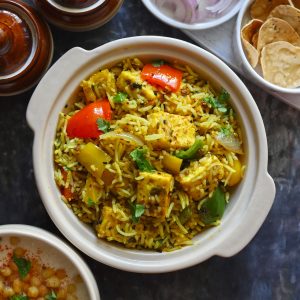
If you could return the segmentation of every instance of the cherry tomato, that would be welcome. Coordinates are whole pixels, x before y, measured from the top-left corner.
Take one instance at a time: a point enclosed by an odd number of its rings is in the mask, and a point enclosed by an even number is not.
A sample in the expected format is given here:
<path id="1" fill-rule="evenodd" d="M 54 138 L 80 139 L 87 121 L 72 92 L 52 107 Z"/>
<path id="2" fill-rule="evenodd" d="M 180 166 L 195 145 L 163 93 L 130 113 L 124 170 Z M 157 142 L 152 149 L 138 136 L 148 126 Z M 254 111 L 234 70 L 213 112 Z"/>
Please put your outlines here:
<path id="1" fill-rule="evenodd" d="M 68 122 L 66 130 L 69 137 L 72 138 L 78 137 L 79 138 L 95 138 L 100 137 L 98 136 L 104 132 L 98 129 L 97 123 L 97 119 L 102 118 L 100 119 L 111 120 L 112 113 L 109 101 L 106 99 L 98 100 L 86 106 L 79 111 L 70 118 Z"/>
<path id="2" fill-rule="evenodd" d="M 147 81 L 151 84 L 159 85 L 160 86 L 164 88 L 169 88 L 171 91 L 176 92 L 179 90 L 182 79 L 182 72 L 167 65 L 155 66 L 151 64 L 146 64 L 143 69 L 141 75 L 142 79 Z"/>

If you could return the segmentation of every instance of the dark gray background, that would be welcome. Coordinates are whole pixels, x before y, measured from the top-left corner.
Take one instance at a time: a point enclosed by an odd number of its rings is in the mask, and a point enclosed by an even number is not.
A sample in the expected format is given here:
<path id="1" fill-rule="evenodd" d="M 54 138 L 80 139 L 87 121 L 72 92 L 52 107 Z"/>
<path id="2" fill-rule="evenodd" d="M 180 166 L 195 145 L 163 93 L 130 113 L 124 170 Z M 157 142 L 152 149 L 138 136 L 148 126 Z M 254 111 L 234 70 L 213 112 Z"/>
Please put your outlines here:
<path id="1" fill-rule="evenodd" d="M 298 282 L 300 278 L 300 165 L 300 112 L 290 107 L 264 92 L 250 82 L 244 81 L 255 99 L 264 120 L 268 139 L 269 151 L 269 172 L 276 182 L 277 193 L 273 207 L 261 229 L 247 247 L 238 254 L 231 258 L 214 257 L 203 263 L 188 269 L 171 273 L 155 275 L 146 275 L 123 272 L 106 266 L 93 260 L 82 254 L 82 256 L 89 265 L 96 277 L 103 300 L 114 299 L 144 299 L 251 299 L 255 300 L 282 299 L 300 299 L 300 286 Z M 48 230 L 62 237 L 47 214 L 39 197 L 35 183 L 32 164 L 32 150 L 33 134 L 25 120 L 26 107 L 33 91 L 33 89 L 23 94 L 13 97 L 0 97 L 1 108 L 0 115 L 0 224 L 22 223 L 37 226 Z M 136 0 L 126 0 L 119 13 L 110 22 L 99 29 L 84 33 L 70 33 L 51 26 L 55 45 L 54 62 L 69 49 L 75 46 L 91 49 L 113 40 L 125 37 L 139 35 L 160 35 L 174 37 L 193 42 L 178 30 L 163 24 L 147 11 L 141 2 Z"/>

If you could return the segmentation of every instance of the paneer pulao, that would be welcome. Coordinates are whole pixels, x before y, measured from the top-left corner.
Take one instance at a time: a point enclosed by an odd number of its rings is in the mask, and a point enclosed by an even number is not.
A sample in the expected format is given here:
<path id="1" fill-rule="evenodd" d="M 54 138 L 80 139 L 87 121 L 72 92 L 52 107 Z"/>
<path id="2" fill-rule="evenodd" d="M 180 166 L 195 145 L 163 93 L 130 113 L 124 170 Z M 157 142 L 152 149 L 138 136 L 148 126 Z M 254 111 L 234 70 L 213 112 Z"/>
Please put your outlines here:
<path id="1" fill-rule="evenodd" d="M 191 244 L 193 237 L 209 227 L 219 225 L 233 187 L 241 181 L 245 168 L 243 161 L 244 152 L 241 128 L 236 118 L 236 114 L 230 104 L 230 96 L 225 89 L 214 90 L 212 85 L 188 66 L 175 64 L 161 60 L 151 61 L 142 61 L 137 58 L 128 58 L 109 68 L 104 68 L 82 81 L 79 91 L 59 117 L 54 145 L 55 179 L 64 201 L 82 222 L 90 224 L 99 238 L 118 243 L 130 248 L 163 251 L 172 251 Z"/>
<path id="2" fill-rule="evenodd" d="M 195 126 L 192 122 L 192 118 L 189 116 L 182 116 L 168 113 L 160 111 L 161 112 L 152 113 L 147 116 L 149 122 L 148 133 L 150 136 L 150 140 L 148 140 L 152 145 L 154 149 L 164 149 L 169 150 L 182 149 L 186 149 L 190 147 L 194 144 L 196 135 L 196 130 Z M 155 134 L 157 138 L 151 141 L 151 134 Z"/>

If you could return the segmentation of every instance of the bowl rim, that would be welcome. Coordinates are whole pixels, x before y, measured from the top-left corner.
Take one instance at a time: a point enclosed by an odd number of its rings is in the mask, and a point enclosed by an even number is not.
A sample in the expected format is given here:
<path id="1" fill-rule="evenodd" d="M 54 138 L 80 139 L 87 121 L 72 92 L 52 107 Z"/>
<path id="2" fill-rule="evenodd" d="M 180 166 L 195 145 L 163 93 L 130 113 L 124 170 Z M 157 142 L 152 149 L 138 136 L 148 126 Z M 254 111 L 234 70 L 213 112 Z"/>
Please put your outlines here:
<path id="1" fill-rule="evenodd" d="M 142 273 L 161 273 L 185 268 L 201 262 L 215 255 L 227 257 L 235 254 L 247 245 L 256 233 L 269 212 L 275 196 L 275 184 L 267 172 L 267 162 L 268 158 L 266 134 L 260 113 L 250 93 L 240 79 L 227 65 L 214 55 L 194 45 L 184 41 L 172 38 L 153 36 L 140 36 L 121 39 L 103 45 L 90 51 L 79 48 L 74 48 L 70 50 L 51 67 L 34 92 L 28 106 L 26 116 L 28 123 L 34 131 L 33 157 L 34 171 L 38 189 L 46 210 L 55 224 L 70 242 L 86 254 L 98 261 L 119 269 Z M 257 143 L 252 143 L 253 152 L 258 153 L 253 159 L 257 159 L 257 166 L 255 172 L 255 177 L 259 184 L 254 184 L 250 187 L 244 187 L 244 190 L 251 189 L 249 193 L 249 203 L 247 210 L 246 221 L 241 226 L 228 229 L 232 235 L 226 240 L 219 235 L 215 248 L 205 250 L 197 248 L 185 247 L 181 250 L 159 254 L 152 251 L 150 255 L 141 251 L 131 251 L 125 248 L 114 251 L 114 246 L 104 244 L 93 233 L 92 240 L 89 235 L 83 241 L 77 233 L 85 234 L 83 226 L 75 229 L 71 226 L 66 226 L 65 213 L 72 214 L 72 218 L 76 218 L 76 224 L 81 223 L 69 208 L 58 198 L 57 186 L 53 192 L 53 174 L 47 170 L 53 169 L 53 159 L 51 163 L 45 162 L 52 151 L 49 141 L 45 142 L 49 135 L 54 136 L 57 120 L 57 115 L 54 121 L 51 117 L 54 111 L 55 103 L 61 95 L 61 90 L 72 81 L 76 87 L 80 82 L 84 76 L 80 71 L 81 80 L 74 83 L 74 77 L 81 67 L 90 68 L 91 64 L 95 70 L 94 59 L 104 58 L 107 53 L 111 54 L 115 50 L 123 58 L 125 49 L 144 49 L 151 46 L 156 48 L 160 56 L 162 49 L 172 49 L 172 57 L 175 50 L 181 53 L 185 51 L 187 55 L 194 55 L 198 62 L 199 57 L 212 64 L 210 71 L 214 73 L 213 66 L 220 72 L 226 73 L 226 81 L 235 86 L 244 99 L 245 107 L 239 106 L 246 111 L 250 111 L 251 118 L 251 126 L 254 126 L 256 137 L 250 136 L 251 140 L 258 139 Z M 55 74 L 67 69 L 68 74 L 63 82 L 57 80 Z M 64 205 L 63 210 L 55 209 L 53 201 L 57 201 L 60 205 Z M 44 93 L 45 88 L 52 91 L 48 95 Z M 52 79 L 54 87 L 48 87 Z M 62 98 L 63 106 L 65 105 L 66 98 Z M 234 216 L 235 220 L 240 220 L 240 216 Z M 110 58 L 111 62 L 116 60 Z M 44 97 L 43 102 L 39 100 Z"/>
<path id="2" fill-rule="evenodd" d="M 43 229 L 29 225 L 17 224 L 10 224 L 6 225 L 0 225 L 0 237 L 3 237 L 5 235 L 12 235 L 18 237 L 25 237 L 33 239 L 38 240 L 50 246 L 65 255 L 75 267 L 80 274 L 88 291 L 91 300 L 100 300 L 100 296 L 98 286 L 94 276 L 89 268 L 82 258 L 68 245 L 63 241 L 57 237 L 53 234 Z"/>
<path id="3" fill-rule="evenodd" d="M 166 24 L 167 24 L 176 28 L 190 30 L 203 30 L 215 27 L 220 25 L 226 22 L 236 15 L 240 8 L 242 4 L 242 0 L 238 0 L 238 1 L 234 7 L 227 13 L 221 17 L 215 20 L 207 22 L 199 23 L 195 23 L 191 24 L 178 21 L 172 18 L 161 12 L 151 0 L 142 0 L 142 1 L 147 8 L 153 15 Z"/>
<path id="4" fill-rule="evenodd" d="M 242 44 L 241 37 L 241 33 L 242 25 L 244 22 L 245 15 L 247 12 L 250 6 L 255 0 L 248 0 L 243 3 L 243 4 L 241 8 L 237 17 L 236 23 L 235 38 L 237 46 L 239 56 L 240 56 L 243 63 L 243 64 L 247 70 L 247 72 L 251 74 L 254 79 L 259 82 L 259 84 L 265 86 L 270 90 L 281 93 L 288 94 L 299 94 L 300 96 L 300 87 L 294 88 L 287 88 L 281 87 L 268 81 L 261 75 L 257 72 L 255 70 L 251 65 L 247 58 Z"/>

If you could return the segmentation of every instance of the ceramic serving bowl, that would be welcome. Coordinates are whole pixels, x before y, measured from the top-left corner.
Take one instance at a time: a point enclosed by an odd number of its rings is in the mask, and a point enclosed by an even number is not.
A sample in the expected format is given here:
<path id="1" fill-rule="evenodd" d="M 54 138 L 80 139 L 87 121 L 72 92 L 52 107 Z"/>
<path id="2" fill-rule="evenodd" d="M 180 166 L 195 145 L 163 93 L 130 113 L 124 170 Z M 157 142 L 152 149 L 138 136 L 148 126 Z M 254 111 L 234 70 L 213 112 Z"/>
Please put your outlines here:
<path id="1" fill-rule="evenodd" d="M 32 257 L 39 259 L 43 265 L 58 269 L 64 269 L 67 273 L 68 278 L 77 278 L 78 274 L 82 280 L 76 281 L 76 292 L 79 300 L 80 299 L 100 300 L 100 297 L 96 281 L 89 268 L 76 252 L 59 239 L 46 231 L 32 226 L 12 224 L 13 225 L 4 225 L 0 226 L 0 267 L 2 266 L 7 262 L 7 258 L 11 253 L 15 247 L 20 247 L 26 249 Z M 18 241 L 16 245 L 12 244 L 12 240 Z"/>
<path id="2" fill-rule="evenodd" d="M 197 264 L 215 255 L 227 257 L 235 254 L 248 244 L 264 221 L 273 202 L 275 191 L 274 182 L 267 172 L 267 166 L 268 156 L 266 134 L 260 113 L 250 93 L 234 72 L 215 56 L 196 46 L 180 40 L 163 37 L 141 36 L 114 41 L 89 51 L 79 48 L 74 48 L 69 51 L 56 62 L 44 77 L 35 91 L 30 101 L 27 111 L 27 120 L 35 134 L 33 149 L 34 170 L 37 184 L 43 202 L 51 218 L 59 229 L 75 246 L 88 255 L 101 262 L 119 269 L 137 272 L 151 273 L 173 271 Z M 70 209 L 64 203 L 54 180 L 53 143 L 59 114 L 79 85 L 81 81 L 103 66 L 110 66 L 126 57 L 137 57 L 151 59 L 161 59 L 186 63 L 200 73 L 216 87 L 223 86 L 232 96 L 232 104 L 238 115 L 244 134 L 244 144 L 246 155 L 245 163 L 247 167 L 244 178 L 234 191 L 220 226 L 212 228 L 194 238 L 194 245 L 170 253 L 159 253 L 151 251 L 132 250 L 98 239 L 92 228 L 80 222 Z"/>
<path id="3" fill-rule="evenodd" d="M 238 11 L 243 1 L 239 0 L 233 1 L 228 8 L 226 8 L 220 17 L 216 18 L 217 19 L 206 20 L 202 22 L 192 23 L 187 23 L 181 22 L 169 16 L 160 9 L 154 2 L 154 0 L 141 0 L 147 8 L 152 14 L 163 22 L 171 26 L 182 29 L 193 30 L 202 30 L 212 28 L 224 23 L 233 17 Z"/>
<path id="4" fill-rule="evenodd" d="M 235 30 L 235 35 L 234 42 L 236 46 L 234 47 L 236 54 L 236 56 L 240 58 L 239 60 L 242 67 L 245 73 L 250 78 L 257 84 L 272 91 L 277 92 L 288 94 L 298 94 L 300 97 L 300 87 L 296 88 L 287 88 L 281 87 L 272 83 L 268 81 L 263 78 L 262 73 L 261 67 L 257 67 L 254 69 L 249 62 L 247 58 L 242 44 L 241 35 L 241 29 L 251 20 L 250 11 L 250 7 L 255 0 L 248 0 L 244 1 L 237 18 Z"/>

